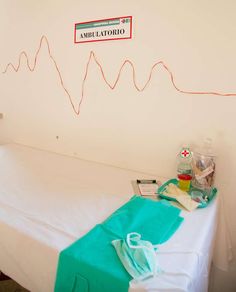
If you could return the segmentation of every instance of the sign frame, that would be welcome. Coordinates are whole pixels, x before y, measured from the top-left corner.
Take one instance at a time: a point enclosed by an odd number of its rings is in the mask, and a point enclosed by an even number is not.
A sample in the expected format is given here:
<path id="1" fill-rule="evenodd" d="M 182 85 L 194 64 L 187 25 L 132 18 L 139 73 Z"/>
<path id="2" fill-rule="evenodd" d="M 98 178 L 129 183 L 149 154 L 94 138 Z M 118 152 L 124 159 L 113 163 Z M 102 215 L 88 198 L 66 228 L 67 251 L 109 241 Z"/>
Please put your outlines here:
<path id="1" fill-rule="evenodd" d="M 84 22 L 75 23 L 74 28 L 74 43 L 76 44 L 81 43 L 96 42 L 114 40 L 121 40 L 130 39 L 132 38 L 132 34 L 133 20 L 132 16 L 121 16 L 123 17 L 118 17 L 103 19 L 96 20 Z M 129 32 L 128 36 L 112 37 L 108 36 L 108 38 L 99 39 L 83 40 L 78 41 L 76 35 L 77 37 L 76 31 L 77 33 L 78 28 L 76 27 L 80 26 L 82 27 L 78 29 L 85 29 L 88 28 L 93 25 L 98 27 L 105 26 L 113 26 L 115 21 L 117 20 L 121 20 L 122 22 L 127 19 L 129 19 Z M 99 24 L 100 22 L 100 26 Z"/>

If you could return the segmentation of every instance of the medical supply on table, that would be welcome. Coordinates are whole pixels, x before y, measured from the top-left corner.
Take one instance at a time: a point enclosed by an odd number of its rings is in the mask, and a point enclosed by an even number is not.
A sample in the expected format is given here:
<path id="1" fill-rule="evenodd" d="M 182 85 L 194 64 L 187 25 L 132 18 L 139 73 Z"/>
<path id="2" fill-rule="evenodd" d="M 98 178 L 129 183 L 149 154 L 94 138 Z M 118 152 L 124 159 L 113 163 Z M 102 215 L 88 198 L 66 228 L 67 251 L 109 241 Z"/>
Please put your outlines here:
<path id="1" fill-rule="evenodd" d="M 126 239 L 117 239 L 112 241 L 112 244 L 116 250 L 117 254 L 125 269 L 130 274 L 133 279 L 141 281 L 150 277 L 154 277 L 161 271 L 158 263 L 157 256 L 157 246 L 154 245 L 149 241 L 141 239 L 141 234 L 134 232 L 130 232 L 132 233 L 127 234 Z"/>
<path id="2" fill-rule="evenodd" d="M 160 182 L 157 182 L 154 178 L 153 180 L 145 179 L 138 179 L 137 182 L 138 187 L 141 195 L 144 196 L 153 196 L 157 194 L 158 186 L 159 183 L 160 185 Z"/>
<path id="3" fill-rule="evenodd" d="M 162 281 L 165 282 L 165 290 L 174 292 L 175 291 L 182 291 L 182 289 L 172 282 L 167 276 L 169 275 L 177 277 L 177 276 L 186 277 L 192 281 L 191 275 L 187 271 L 181 270 L 173 271 L 169 271 L 162 269 L 159 263 L 158 258 L 159 254 L 165 255 L 172 254 L 196 254 L 199 261 L 199 255 L 197 251 L 189 250 L 177 250 L 160 251 L 159 249 L 160 245 L 154 244 L 150 241 L 141 239 L 142 237 L 140 233 L 135 232 L 131 232 L 123 239 L 116 239 L 112 241 L 112 245 L 113 245 L 120 260 L 126 270 L 130 275 L 133 279 L 129 283 L 132 288 L 139 288 L 143 291 L 141 282 L 151 280 L 158 276 L 158 282 Z"/>
<path id="4" fill-rule="evenodd" d="M 190 189 L 190 187 L 192 176 L 188 174 L 179 174 L 178 177 L 179 180 L 178 185 L 181 190 L 188 192 Z"/>
<path id="5" fill-rule="evenodd" d="M 181 149 L 179 153 L 178 152 L 177 161 L 177 175 L 182 174 L 186 174 L 191 175 L 192 173 L 192 154 L 190 150 L 189 146 L 184 145 Z"/>
<path id="6" fill-rule="evenodd" d="M 203 195 L 203 193 L 201 191 L 197 190 L 192 190 L 190 194 L 193 200 L 199 203 L 204 204 L 207 202 L 207 197 Z"/>
<path id="7" fill-rule="evenodd" d="M 183 191 L 176 185 L 172 183 L 171 183 L 167 185 L 163 193 L 165 196 L 173 198 L 189 211 L 192 211 L 198 207 L 199 203 L 195 202 L 197 201 L 192 200 L 191 196 L 185 191 Z"/>
<path id="8" fill-rule="evenodd" d="M 193 187 L 203 190 L 209 193 L 210 193 L 212 188 L 213 188 L 214 183 L 215 169 L 215 156 L 213 153 L 212 147 L 212 143 L 211 139 L 206 139 L 202 147 L 197 149 L 193 151 L 193 157 L 192 162 L 193 176 L 192 183 Z"/>
<path id="9" fill-rule="evenodd" d="M 86 234 L 64 250 L 60 252 L 55 287 L 55 292 L 68 291 L 80 291 L 101 292 L 108 291 L 119 292 L 128 291 L 129 282 L 133 279 L 123 266 L 111 242 L 117 239 L 125 239 L 128 233 L 135 232 L 142 234 L 142 238 L 155 244 L 161 244 L 168 240 L 176 231 L 180 226 L 184 219 L 180 216 L 181 210 L 164 201 L 157 201 L 139 196 L 133 196 L 128 202 L 119 208 L 113 213 L 103 222 L 97 225 Z M 130 237 L 131 244 L 134 244 L 133 237 Z"/>
<path id="10" fill-rule="evenodd" d="M 187 193 L 183 191 L 178 188 L 179 180 L 175 178 L 174 178 L 167 181 L 160 186 L 158 190 L 158 196 L 161 198 L 168 200 L 177 202 L 184 206 L 187 209 L 192 209 L 191 202 L 194 201 L 198 204 L 197 208 L 204 208 L 208 206 L 208 205 L 213 199 L 217 194 L 217 190 L 215 187 L 211 188 L 210 192 L 205 190 L 200 189 L 193 187 L 190 184 L 190 189 Z M 181 197 L 183 194 L 183 198 Z"/>

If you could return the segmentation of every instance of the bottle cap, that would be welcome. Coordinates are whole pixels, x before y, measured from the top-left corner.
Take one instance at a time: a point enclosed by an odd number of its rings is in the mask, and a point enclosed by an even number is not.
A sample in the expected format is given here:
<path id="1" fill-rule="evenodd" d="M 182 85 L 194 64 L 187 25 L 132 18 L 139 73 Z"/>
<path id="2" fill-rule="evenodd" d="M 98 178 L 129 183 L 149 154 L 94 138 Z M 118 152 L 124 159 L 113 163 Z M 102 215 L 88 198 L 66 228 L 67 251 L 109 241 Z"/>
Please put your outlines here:
<path id="1" fill-rule="evenodd" d="M 178 177 L 180 180 L 191 180 L 192 178 L 192 176 L 187 174 L 179 174 Z"/>

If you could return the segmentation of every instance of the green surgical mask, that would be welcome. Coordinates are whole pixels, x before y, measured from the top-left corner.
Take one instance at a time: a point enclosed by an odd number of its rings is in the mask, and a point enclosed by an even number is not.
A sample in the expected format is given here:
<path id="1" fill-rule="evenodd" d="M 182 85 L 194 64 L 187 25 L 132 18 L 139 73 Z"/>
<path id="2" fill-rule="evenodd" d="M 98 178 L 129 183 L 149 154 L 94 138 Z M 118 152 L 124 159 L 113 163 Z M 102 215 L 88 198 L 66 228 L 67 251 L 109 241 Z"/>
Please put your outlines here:
<path id="1" fill-rule="evenodd" d="M 128 234 L 125 240 L 113 240 L 112 244 L 115 248 L 118 256 L 126 270 L 131 275 L 133 279 L 138 280 L 143 280 L 150 277 L 156 276 L 160 272 L 160 268 L 158 267 L 157 254 L 157 247 L 150 242 L 149 241 L 141 240 L 141 234 L 133 232 Z"/>

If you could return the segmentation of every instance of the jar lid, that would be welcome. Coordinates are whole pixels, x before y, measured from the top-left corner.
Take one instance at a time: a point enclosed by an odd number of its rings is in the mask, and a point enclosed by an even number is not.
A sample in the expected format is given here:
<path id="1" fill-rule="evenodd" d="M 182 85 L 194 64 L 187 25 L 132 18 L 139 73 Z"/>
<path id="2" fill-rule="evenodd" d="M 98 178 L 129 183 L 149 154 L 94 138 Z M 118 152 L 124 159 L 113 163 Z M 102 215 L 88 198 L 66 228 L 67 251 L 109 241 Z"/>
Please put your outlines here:
<path id="1" fill-rule="evenodd" d="M 212 139 L 210 138 L 206 138 L 203 142 L 201 146 L 196 148 L 193 152 L 194 153 L 201 156 L 211 157 L 212 158 L 216 157 L 215 151 L 213 151 Z"/>
<path id="2" fill-rule="evenodd" d="M 191 180 L 192 178 L 192 176 L 188 174 L 179 174 L 178 177 L 179 179 L 184 180 Z"/>

